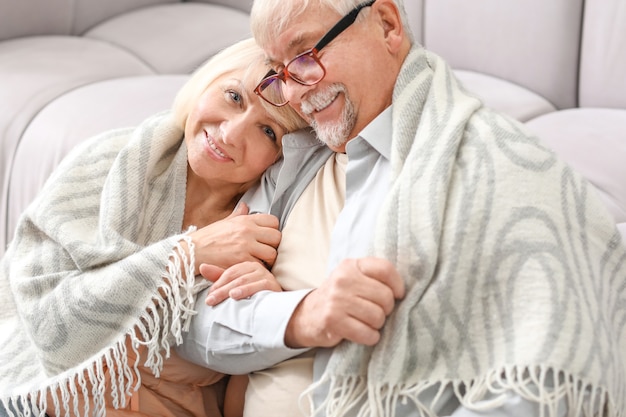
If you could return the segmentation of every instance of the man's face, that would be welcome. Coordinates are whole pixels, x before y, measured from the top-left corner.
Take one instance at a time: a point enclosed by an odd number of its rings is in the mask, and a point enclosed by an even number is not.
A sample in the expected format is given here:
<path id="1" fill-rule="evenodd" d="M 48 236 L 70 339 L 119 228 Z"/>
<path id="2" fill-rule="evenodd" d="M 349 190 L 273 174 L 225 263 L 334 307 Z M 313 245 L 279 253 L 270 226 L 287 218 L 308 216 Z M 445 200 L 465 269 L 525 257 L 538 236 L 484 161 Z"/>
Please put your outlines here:
<path id="1" fill-rule="evenodd" d="M 378 88 L 382 77 L 386 76 L 384 67 L 385 57 L 384 38 L 374 19 L 369 14 L 365 20 L 358 20 L 322 49 L 318 55 L 327 72 L 325 76 L 318 84 L 311 86 L 304 86 L 287 77 L 284 87 L 285 97 L 293 108 L 301 114 L 315 129 L 321 140 L 334 150 L 343 152 L 347 141 L 354 137 L 391 102 L 391 94 L 380 94 Z M 312 5 L 289 25 L 278 37 L 264 47 L 273 68 L 278 71 L 297 55 L 313 47 L 342 16 L 330 9 Z"/>

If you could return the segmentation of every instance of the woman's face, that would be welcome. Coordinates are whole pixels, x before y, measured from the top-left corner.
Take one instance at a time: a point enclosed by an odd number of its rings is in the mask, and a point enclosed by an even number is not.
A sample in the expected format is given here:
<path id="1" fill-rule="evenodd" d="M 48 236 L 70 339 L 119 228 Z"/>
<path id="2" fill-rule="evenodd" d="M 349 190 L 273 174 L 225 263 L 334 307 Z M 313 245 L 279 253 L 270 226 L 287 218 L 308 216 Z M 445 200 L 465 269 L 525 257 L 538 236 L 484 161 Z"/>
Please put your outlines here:
<path id="1" fill-rule="evenodd" d="M 203 93 L 190 113 L 185 126 L 185 140 L 188 150 L 188 160 L 192 172 L 203 180 L 211 182 L 222 182 L 247 187 L 259 178 L 263 171 L 278 159 L 284 129 L 268 115 L 261 104 L 260 100 L 248 85 L 244 86 L 242 82 L 243 71 L 226 74 L 215 80 Z"/>

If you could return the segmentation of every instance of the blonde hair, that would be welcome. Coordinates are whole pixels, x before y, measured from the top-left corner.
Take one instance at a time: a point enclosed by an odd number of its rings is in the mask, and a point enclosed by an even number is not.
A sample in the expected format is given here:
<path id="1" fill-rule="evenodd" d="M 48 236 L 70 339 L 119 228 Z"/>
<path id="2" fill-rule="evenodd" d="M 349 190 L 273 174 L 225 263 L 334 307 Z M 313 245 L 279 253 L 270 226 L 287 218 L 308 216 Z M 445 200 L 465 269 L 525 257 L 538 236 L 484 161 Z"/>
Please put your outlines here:
<path id="1" fill-rule="evenodd" d="M 292 21 L 312 6 L 334 10 L 338 15 L 343 16 L 347 14 L 354 8 L 366 0 L 295 0 L 291 1 L 277 0 L 254 0 L 251 12 L 251 27 L 254 38 L 261 47 L 265 47 L 282 33 Z M 411 43 L 413 43 L 413 36 L 408 23 L 408 17 L 403 5 L 403 0 L 393 0 L 400 12 L 404 28 Z M 359 15 L 357 19 L 362 19 L 366 12 L 364 9 Z"/>
<path id="2" fill-rule="evenodd" d="M 179 127 L 184 130 L 188 116 L 204 92 L 217 78 L 232 72 L 244 70 L 242 82 L 245 87 L 251 91 L 263 77 L 269 69 L 266 63 L 264 52 L 253 39 L 249 38 L 238 42 L 222 50 L 197 69 L 179 91 L 176 97 L 172 108 L 175 120 Z M 288 132 L 295 131 L 308 125 L 290 106 L 276 107 L 259 98 L 267 113 Z"/>

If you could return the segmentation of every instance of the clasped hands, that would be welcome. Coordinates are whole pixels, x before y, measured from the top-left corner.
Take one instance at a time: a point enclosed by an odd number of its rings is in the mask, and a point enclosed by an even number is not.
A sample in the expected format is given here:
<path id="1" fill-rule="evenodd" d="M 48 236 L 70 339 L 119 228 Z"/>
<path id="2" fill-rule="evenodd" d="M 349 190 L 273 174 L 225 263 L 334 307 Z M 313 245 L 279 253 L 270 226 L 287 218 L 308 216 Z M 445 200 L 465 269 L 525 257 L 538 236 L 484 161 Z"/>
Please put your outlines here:
<path id="1" fill-rule="evenodd" d="M 290 318 L 285 335 L 285 344 L 291 348 L 314 347 L 333 347 L 344 339 L 366 345 L 375 345 L 380 338 L 380 330 L 394 307 L 396 300 L 404 297 L 405 290 L 404 283 L 393 264 L 383 258 L 366 257 L 343 260 L 320 286 L 309 293 L 300 303 Z M 276 217 L 266 214 L 248 215 L 248 206 L 242 205 L 226 218 L 193 233 L 204 232 L 198 240 L 193 235 L 199 271 L 203 277 L 213 282 L 206 299 L 207 305 L 214 306 L 228 298 L 243 299 L 263 290 L 282 291 L 280 285 L 268 269 L 274 264 L 281 236 Z"/>

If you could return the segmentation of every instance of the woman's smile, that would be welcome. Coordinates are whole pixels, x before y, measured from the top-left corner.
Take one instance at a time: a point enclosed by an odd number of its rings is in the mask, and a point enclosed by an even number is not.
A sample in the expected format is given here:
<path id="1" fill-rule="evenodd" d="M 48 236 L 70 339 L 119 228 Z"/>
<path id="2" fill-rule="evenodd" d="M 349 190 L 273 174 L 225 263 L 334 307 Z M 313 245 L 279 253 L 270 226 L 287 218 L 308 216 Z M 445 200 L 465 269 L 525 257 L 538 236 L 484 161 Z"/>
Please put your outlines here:
<path id="1" fill-rule="evenodd" d="M 214 159 L 220 161 L 230 161 L 232 160 L 216 143 L 212 135 L 210 135 L 208 131 L 204 130 L 207 147 L 207 153 Z"/>

